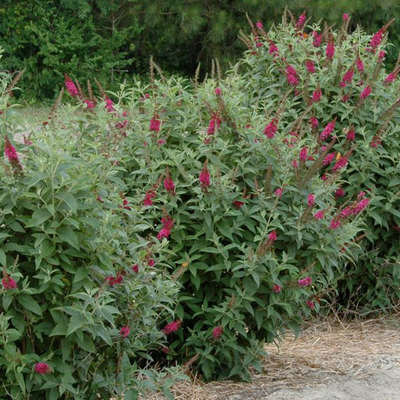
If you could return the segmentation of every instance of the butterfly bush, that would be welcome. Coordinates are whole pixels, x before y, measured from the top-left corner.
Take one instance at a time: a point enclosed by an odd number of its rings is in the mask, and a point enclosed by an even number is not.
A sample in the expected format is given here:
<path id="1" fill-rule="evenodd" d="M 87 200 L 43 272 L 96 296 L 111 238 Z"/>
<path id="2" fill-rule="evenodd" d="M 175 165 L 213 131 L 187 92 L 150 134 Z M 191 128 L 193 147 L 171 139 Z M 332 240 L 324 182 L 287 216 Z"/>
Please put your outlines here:
<path id="1" fill-rule="evenodd" d="M 366 213 L 366 230 L 355 241 L 346 243 L 341 251 L 355 258 L 355 262 L 348 262 L 343 267 L 347 272 L 337 275 L 339 304 L 346 308 L 360 307 L 387 310 L 399 303 L 400 295 L 400 258 L 399 253 L 400 199 L 399 184 L 400 119 L 399 115 L 400 97 L 399 62 L 392 69 L 386 72 L 384 62 L 386 50 L 390 45 L 390 21 L 376 32 L 366 33 L 358 26 L 352 33 L 348 29 L 349 14 L 343 14 L 343 24 L 337 30 L 327 29 L 314 23 L 301 28 L 286 21 L 269 31 L 267 37 L 259 37 L 259 41 L 268 43 L 272 40 L 280 50 L 280 56 L 273 57 L 264 47 L 256 49 L 254 54 L 248 52 L 239 67 L 247 79 L 247 83 L 243 89 L 252 93 L 252 102 L 264 105 L 269 118 L 286 118 L 291 129 L 296 128 L 303 140 L 308 141 L 319 135 L 319 140 L 326 146 L 331 140 L 336 139 L 323 160 L 323 166 L 329 171 L 341 173 L 333 180 L 340 184 L 340 189 L 332 185 L 331 190 L 337 190 L 336 207 L 345 207 L 356 198 L 360 189 L 369 194 L 370 204 Z M 288 64 L 296 73 L 296 91 L 288 80 Z M 316 90 L 321 90 L 321 101 L 314 102 Z M 332 228 L 339 228 L 339 220 L 333 220 Z M 324 174 L 323 178 L 328 185 L 332 180 Z M 279 126 L 283 133 L 285 128 L 280 120 Z M 317 218 L 323 215 L 317 212 Z M 308 129 L 311 122 L 313 129 Z"/>
<path id="2" fill-rule="evenodd" d="M 258 99 L 254 90 L 244 90 L 252 78 L 242 76 L 239 65 L 218 82 L 219 92 L 215 93 L 216 82 L 210 78 L 195 88 L 188 88 L 187 80 L 174 78 L 157 80 L 149 87 L 141 85 L 123 89 L 120 94 L 129 113 L 129 129 L 118 150 L 120 177 L 128 187 L 126 193 L 131 205 L 148 224 L 142 233 L 155 246 L 162 246 L 163 258 L 155 263 L 155 269 L 168 267 L 182 284 L 175 317 L 159 328 L 167 334 L 168 344 L 159 350 L 159 362 L 189 362 L 208 379 L 219 377 L 246 377 L 250 367 L 259 368 L 264 343 L 276 340 L 287 330 L 298 330 L 303 320 L 328 300 L 328 295 L 344 261 L 352 259 L 351 253 L 340 251 L 362 234 L 362 219 L 366 210 L 341 217 L 342 204 L 337 202 L 335 191 L 342 183 L 342 175 L 348 167 L 346 160 L 352 158 L 351 147 L 339 155 L 335 149 L 338 121 L 324 118 L 314 112 L 329 96 L 322 91 L 321 101 L 311 103 L 295 92 L 302 83 L 305 62 L 301 64 L 283 63 L 280 72 L 284 80 Z M 148 130 L 148 122 L 153 117 L 155 106 L 162 124 L 161 131 Z M 310 109 L 309 115 L 293 115 L 290 107 L 301 101 Z M 321 120 L 319 129 L 308 122 L 313 116 Z M 340 216 L 340 227 L 331 230 L 331 221 Z M 322 140 L 320 134 L 330 122 L 329 135 Z M 287 78 L 288 74 L 300 82 L 295 87 Z M 210 119 L 220 120 L 209 133 Z M 330 163 L 322 163 L 330 153 L 334 153 Z M 281 59 L 269 54 L 267 46 L 262 46 L 268 57 Z M 143 101 L 143 94 L 150 91 L 151 96 Z M 160 147 L 157 140 L 165 138 L 165 144 Z M 357 204 L 357 196 L 346 199 Z M 373 199 L 374 193 L 367 193 L 366 198 Z"/>
<path id="3" fill-rule="evenodd" d="M 125 191 L 127 187 L 117 176 L 120 168 L 111 154 L 112 133 L 101 129 L 117 118 L 104 108 L 98 108 L 97 114 L 85 112 L 83 123 L 71 113 L 71 106 L 59 107 L 58 116 L 45 125 L 31 126 L 34 133 L 27 144 L 16 133 L 21 113 L 10 113 L 2 91 L 0 95 L 0 128 L 4 133 L 0 141 L 3 160 L 0 166 L 0 207 L 3 211 L 1 215 L 0 258 L 0 398 L 27 399 L 108 399 L 120 397 L 135 398 L 157 384 L 139 378 L 154 352 L 158 353 L 169 343 L 162 327 L 175 318 L 173 310 L 179 285 L 160 262 L 156 268 L 149 260 L 160 258 L 157 246 L 152 247 L 141 231 L 150 227 Z M 163 222 L 170 232 L 174 223 L 166 216 Z M 95 119 L 99 130 L 91 131 Z M 167 377 L 178 375 L 172 369 Z M 153 371 L 155 378 L 164 373 Z M 82 129 L 78 139 L 77 132 L 80 125 Z M 72 83 L 68 81 L 69 87 L 74 94 Z M 0 75 L 0 88 L 4 84 Z"/>

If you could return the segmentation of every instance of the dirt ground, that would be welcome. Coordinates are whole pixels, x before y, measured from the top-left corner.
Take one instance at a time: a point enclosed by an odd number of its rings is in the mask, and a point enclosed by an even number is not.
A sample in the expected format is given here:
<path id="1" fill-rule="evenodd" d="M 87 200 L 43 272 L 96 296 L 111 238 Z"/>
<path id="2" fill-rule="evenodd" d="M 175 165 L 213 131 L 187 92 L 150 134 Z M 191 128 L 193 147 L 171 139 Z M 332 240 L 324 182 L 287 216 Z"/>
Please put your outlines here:
<path id="1" fill-rule="evenodd" d="M 176 400 L 322 400 L 400 400 L 400 316 L 388 319 L 359 321 L 348 323 L 327 321 L 314 324 L 303 330 L 299 337 L 288 336 L 279 346 L 267 345 L 269 356 L 264 362 L 262 374 L 254 373 L 252 383 L 222 382 L 212 382 L 204 385 L 200 382 L 188 383 L 180 383 L 174 387 L 173 392 Z M 148 400 L 160 400 L 164 397 L 152 396 Z"/>

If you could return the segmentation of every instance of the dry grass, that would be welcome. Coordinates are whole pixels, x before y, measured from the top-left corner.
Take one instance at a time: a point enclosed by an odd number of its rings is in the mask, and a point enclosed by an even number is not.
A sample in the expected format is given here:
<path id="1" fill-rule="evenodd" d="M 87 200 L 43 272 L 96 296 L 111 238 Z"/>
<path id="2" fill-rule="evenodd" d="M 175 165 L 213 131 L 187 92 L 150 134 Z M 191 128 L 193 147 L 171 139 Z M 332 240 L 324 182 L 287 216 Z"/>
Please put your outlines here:
<path id="1" fill-rule="evenodd" d="M 291 334 L 278 347 L 274 345 L 268 345 L 266 349 L 270 355 L 263 363 L 263 374 L 253 372 L 253 379 L 251 383 L 240 383 L 231 381 L 204 383 L 197 380 L 192 383 L 181 382 L 172 389 L 176 400 L 215 400 L 227 399 L 236 394 L 244 393 L 243 399 L 260 398 L 284 387 L 300 387 L 311 383 L 315 385 L 321 384 L 335 375 L 346 375 L 359 378 L 364 377 L 377 368 L 385 368 L 385 363 L 389 365 L 400 364 L 400 315 L 388 319 L 355 321 L 346 323 L 337 320 L 315 323 L 304 329 L 297 339 Z M 150 400 L 160 400 L 165 398 L 160 394 L 153 394 L 146 398 Z"/>

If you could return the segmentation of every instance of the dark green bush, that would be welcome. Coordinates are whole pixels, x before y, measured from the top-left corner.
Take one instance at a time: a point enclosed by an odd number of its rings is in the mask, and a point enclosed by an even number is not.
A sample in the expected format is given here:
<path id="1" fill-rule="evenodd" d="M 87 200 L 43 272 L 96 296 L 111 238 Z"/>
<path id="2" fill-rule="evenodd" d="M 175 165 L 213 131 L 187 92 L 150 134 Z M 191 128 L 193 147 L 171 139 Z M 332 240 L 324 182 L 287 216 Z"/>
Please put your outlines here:
<path id="1" fill-rule="evenodd" d="M 125 191 L 124 183 L 117 178 L 118 168 L 113 161 L 105 157 L 103 143 L 97 142 L 91 135 L 80 132 L 79 117 L 74 117 L 72 108 L 67 109 L 60 122 L 55 119 L 21 143 L 21 134 L 14 135 L 18 142 L 12 141 L 11 134 L 17 130 L 18 112 L 2 107 L 0 116 L 1 144 L 6 156 L 1 163 L 0 202 L 0 263 L 3 269 L 0 292 L 0 397 L 16 399 L 98 399 L 108 399 L 125 393 L 125 399 L 136 399 L 139 393 L 156 386 L 150 380 L 139 378 L 141 371 L 152 359 L 152 352 L 158 352 L 165 347 L 165 337 L 161 329 L 173 315 L 174 301 L 178 287 L 160 265 L 151 266 L 150 257 L 157 259 L 157 246 L 150 249 L 148 240 L 141 237 L 140 232 L 148 226 L 119 194 Z M 168 395 L 169 380 L 164 390 Z"/>
<path id="2" fill-rule="evenodd" d="M 134 203 L 141 207 L 141 215 L 152 228 L 144 231 L 164 246 L 165 261 L 181 279 L 182 287 L 176 314 L 182 322 L 178 331 L 169 335 L 169 359 L 184 361 L 194 358 L 205 378 L 245 377 L 250 366 L 259 368 L 264 342 L 276 340 L 287 329 L 298 330 L 301 322 L 321 302 L 339 273 L 340 259 L 351 257 L 339 250 L 360 232 L 359 223 L 352 218 L 343 220 L 343 225 L 339 230 L 329 229 L 332 222 L 340 212 L 335 203 L 332 187 L 337 187 L 340 171 L 333 173 L 325 185 L 320 176 L 321 162 L 327 151 L 321 153 L 314 137 L 298 138 L 291 148 L 286 144 L 291 128 L 297 117 L 287 112 L 280 122 L 275 136 L 270 125 L 269 139 L 263 132 L 273 117 L 270 113 L 280 108 L 267 96 L 255 98 L 252 92 L 245 90 L 248 80 L 233 72 L 217 89 L 215 81 L 209 80 L 195 91 L 184 89 L 188 82 L 173 79 L 153 83 L 153 89 L 137 86 L 119 94 L 129 114 L 117 120 L 124 110 L 115 104 L 116 113 L 110 120 L 114 126 L 126 119 L 119 135 L 126 134 L 115 157 L 126 172 L 120 175 L 127 185 Z M 287 98 L 289 91 L 284 86 L 281 97 Z M 318 212 L 323 212 L 321 220 L 314 218 Z M 358 203 L 357 196 L 348 199 Z M 307 146 L 308 156 L 302 161 Z M 318 154 L 310 158 L 315 149 Z"/>
<path id="3" fill-rule="evenodd" d="M 398 107 L 400 103 L 399 92 L 398 63 L 393 71 L 385 72 L 382 63 L 391 44 L 387 42 L 390 27 L 382 27 L 383 36 L 381 42 L 379 31 L 374 35 L 367 35 L 360 28 L 350 34 L 345 33 L 345 21 L 342 26 L 337 32 L 323 33 L 317 25 L 310 25 L 300 31 L 291 24 L 282 25 L 268 32 L 269 38 L 278 48 L 277 56 L 270 54 L 271 42 L 258 33 L 261 46 L 248 53 L 241 65 L 249 82 L 244 89 L 252 92 L 255 98 L 269 98 L 277 109 L 280 105 L 284 91 L 289 88 L 284 70 L 289 65 L 297 70 L 299 83 L 295 89 L 302 95 L 289 99 L 284 106 L 284 115 L 290 115 L 293 119 L 303 115 L 303 122 L 299 130 L 302 136 L 312 138 L 319 134 L 330 121 L 336 121 L 333 135 L 337 138 L 332 153 L 344 155 L 350 148 L 354 149 L 349 159 L 349 166 L 341 176 L 340 185 L 346 197 L 337 196 L 337 206 L 342 205 L 362 189 L 373 196 L 367 216 L 365 233 L 353 243 L 348 243 L 343 250 L 354 255 L 354 261 L 342 266 L 342 273 L 338 278 L 337 306 L 353 309 L 373 309 L 384 310 L 398 304 L 400 296 L 400 258 L 399 254 L 400 196 L 399 188 L 400 180 L 400 131 Z M 330 36 L 335 44 L 335 54 L 331 62 L 326 57 L 327 41 Z M 309 101 L 318 87 L 322 94 L 321 101 L 310 105 Z M 312 117 L 316 117 L 319 123 L 318 129 L 311 130 L 307 121 Z M 320 47 L 314 47 L 314 34 L 321 35 L 322 43 Z M 364 101 L 360 97 L 366 87 L 373 88 L 371 93 Z M 307 71 L 307 62 L 313 62 L 315 73 Z M 354 74 L 350 82 L 341 84 L 346 74 L 349 79 L 352 70 Z M 355 137 L 349 139 L 349 131 L 354 131 Z M 360 59 L 363 65 L 363 71 L 358 70 L 361 66 Z M 370 46 L 374 39 L 376 47 Z"/>

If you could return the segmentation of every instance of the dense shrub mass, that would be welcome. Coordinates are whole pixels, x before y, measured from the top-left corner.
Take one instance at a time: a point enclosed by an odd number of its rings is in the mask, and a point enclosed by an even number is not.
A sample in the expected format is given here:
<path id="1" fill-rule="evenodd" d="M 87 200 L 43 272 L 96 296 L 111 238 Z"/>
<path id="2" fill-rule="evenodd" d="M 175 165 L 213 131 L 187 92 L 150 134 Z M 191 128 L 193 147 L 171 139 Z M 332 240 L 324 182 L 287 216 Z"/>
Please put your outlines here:
<path id="1" fill-rule="evenodd" d="M 281 107 L 294 116 L 303 116 L 304 123 L 299 132 L 301 136 L 313 138 L 329 126 L 337 140 L 330 153 L 332 157 L 349 154 L 349 164 L 341 177 L 340 189 L 335 193 L 337 205 L 344 205 L 350 196 L 355 196 L 361 189 L 372 195 L 365 233 L 357 239 L 357 243 L 348 244 L 344 250 L 356 256 L 354 262 L 346 264 L 339 279 L 338 301 L 344 306 L 352 309 L 365 307 L 385 309 L 398 302 L 400 297 L 400 258 L 399 254 L 400 236 L 400 173 L 400 130 L 398 108 L 400 104 L 399 91 L 399 63 L 390 71 L 384 71 L 383 62 L 391 45 L 387 43 L 389 24 L 385 25 L 372 36 L 365 34 L 360 28 L 351 34 L 345 34 L 349 23 L 348 16 L 344 15 L 342 26 L 337 32 L 322 31 L 315 25 L 304 27 L 297 22 L 297 27 L 290 24 L 283 25 L 265 35 L 260 28 L 255 27 L 254 32 L 261 47 L 255 46 L 242 61 L 248 81 L 245 90 L 252 92 L 255 98 L 269 98 L 276 108 Z M 283 105 L 280 99 L 291 86 L 294 92 Z M 282 118 L 273 112 L 271 117 Z M 315 125 L 311 130 L 307 121 Z M 356 251 L 361 244 L 361 252 Z"/>
<path id="2" fill-rule="evenodd" d="M 147 224 L 122 196 L 126 187 L 118 177 L 118 170 L 114 163 L 99 155 L 103 143 L 97 143 L 88 131 L 80 131 L 65 114 L 62 125 L 52 120 L 42 132 L 31 137 L 24 136 L 24 143 L 13 143 L 11 133 L 17 131 L 11 109 L 1 114 L 2 144 L 6 159 L 1 163 L 0 204 L 1 213 L 0 256 L 2 271 L 0 294 L 0 397 L 16 399 L 45 399 L 74 398 L 97 399 L 99 393 L 104 400 L 125 392 L 127 398 L 137 398 L 138 391 L 152 384 L 138 378 L 139 372 L 151 358 L 151 351 L 160 352 L 165 346 L 165 336 L 160 329 L 173 314 L 174 302 L 178 287 L 161 266 L 155 266 L 149 242 L 139 234 Z"/>
<path id="3" fill-rule="evenodd" d="M 7 378 L 5 390 L 23 398 L 27 392 L 38 398 L 40 389 L 51 399 L 100 393 L 105 397 L 126 391 L 126 398 L 135 398 L 142 384 L 136 373 L 146 362 L 164 366 L 184 362 L 186 370 L 195 365 L 205 378 L 248 378 L 249 367 L 260 368 L 264 342 L 276 341 L 289 329 L 297 332 L 302 320 L 337 296 L 344 305 L 354 292 L 364 302 L 383 297 L 359 277 L 378 284 L 384 279 L 395 289 L 398 260 L 393 225 L 398 223 L 398 132 L 395 124 L 398 101 L 397 68 L 386 78 L 382 68 L 388 24 L 371 38 L 360 30 L 348 35 L 348 15 L 339 31 L 306 25 L 306 15 L 266 32 L 261 22 L 254 24 L 251 37 L 240 36 L 250 50 L 225 78 L 207 79 L 202 85 L 179 78 L 164 78 L 158 66 L 151 63 L 150 84 L 122 85 L 117 93 L 108 93 L 95 81 L 102 98 L 95 98 L 90 83 L 86 94 L 66 73 L 65 86 L 71 104 L 61 106 L 62 92 L 47 120 L 16 144 L 18 128 L 10 109 L 7 83 L 3 85 L 1 137 L 5 154 L 0 195 L 4 236 L 0 261 L 4 268 L 2 284 L 2 337 L 4 346 L 0 351 L 0 376 Z M 394 268 L 380 271 L 381 275 L 363 266 L 366 259 L 372 264 L 383 259 Z M 181 285 L 176 304 L 174 300 L 178 280 Z M 387 247 L 376 251 L 381 240 Z M 164 390 L 168 396 L 168 379 Z"/>
<path id="4" fill-rule="evenodd" d="M 337 268 L 340 259 L 349 256 L 340 249 L 355 238 L 359 229 L 354 221 L 368 202 L 368 198 L 347 197 L 351 213 L 345 216 L 335 202 L 333 188 L 337 188 L 343 159 L 334 162 L 326 171 L 327 181 L 321 180 L 323 163 L 333 143 L 323 150 L 315 138 L 302 138 L 290 135 L 293 125 L 301 123 L 297 116 L 288 115 L 277 124 L 273 117 L 265 117 L 269 112 L 279 108 L 267 98 L 255 98 L 244 89 L 247 80 L 234 73 L 217 88 L 211 80 L 192 94 L 183 88 L 184 82 L 159 82 L 148 100 L 139 89 L 130 93 L 130 107 L 122 161 L 128 171 L 124 178 L 136 203 L 142 205 L 142 216 L 156 228 L 148 233 L 166 246 L 168 264 L 176 271 L 186 268 L 181 279 L 183 286 L 176 312 L 183 325 L 177 335 L 171 335 L 169 357 L 184 359 L 200 356 L 198 363 L 206 378 L 243 376 L 248 366 L 257 366 L 264 340 L 271 341 L 287 328 L 296 329 L 303 318 L 318 306 L 333 279 L 341 272 Z M 292 139 L 292 146 L 286 145 Z"/>

